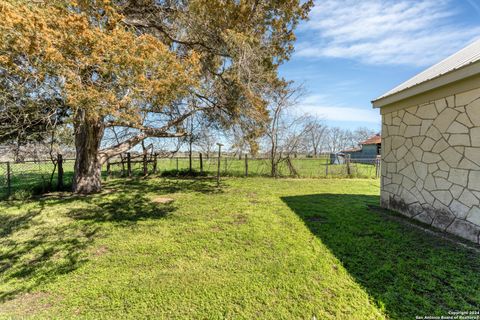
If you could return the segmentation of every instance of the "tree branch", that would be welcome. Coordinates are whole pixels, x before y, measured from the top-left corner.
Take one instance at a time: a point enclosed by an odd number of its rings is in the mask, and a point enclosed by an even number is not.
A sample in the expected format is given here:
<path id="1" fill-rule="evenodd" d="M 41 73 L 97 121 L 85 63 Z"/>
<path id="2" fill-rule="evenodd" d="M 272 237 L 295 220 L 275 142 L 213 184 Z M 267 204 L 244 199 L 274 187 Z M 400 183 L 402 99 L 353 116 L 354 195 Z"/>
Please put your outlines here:
<path id="1" fill-rule="evenodd" d="M 116 155 L 120 154 L 129 150 L 139 143 L 145 139 L 150 137 L 161 138 L 176 138 L 183 137 L 189 134 L 185 132 L 177 132 L 173 133 L 167 131 L 171 128 L 183 122 L 187 118 L 194 114 L 198 110 L 194 109 L 187 112 L 176 118 L 171 120 L 166 124 L 159 128 L 155 128 L 140 126 L 128 126 L 137 129 L 141 132 L 140 133 L 114 146 L 99 151 L 100 161 L 102 164 L 107 160 L 112 157 Z"/>
<path id="2" fill-rule="evenodd" d="M 146 28 L 152 28 L 160 32 L 167 38 L 172 42 L 190 47 L 198 46 L 203 48 L 219 56 L 227 58 L 231 58 L 230 54 L 220 52 L 209 46 L 204 43 L 197 41 L 185 41 L 177 39 L 172 36 L 165 30 L 163 26 L 157 23 L 143 19 L 130 17 L 126 17 L 123 19 L 123 23 L 129 26 L 135 27 Z"/>
<path id="3" fill-rule="evenodd" d="M 171 133 L 163 131 L 159 131 L 159 129 L 150 128 L 145 132 L 143 132 L 128 139 L 123 142 L 109 148 L 104 149 L 99 151 L 100 161 L 102 164 L 112 157 L 116 155 L 120 154 L 129 150 L 145 139 L 150 137 L 163 138 L 177 138 L 186 136 L 187 132 Z"/>

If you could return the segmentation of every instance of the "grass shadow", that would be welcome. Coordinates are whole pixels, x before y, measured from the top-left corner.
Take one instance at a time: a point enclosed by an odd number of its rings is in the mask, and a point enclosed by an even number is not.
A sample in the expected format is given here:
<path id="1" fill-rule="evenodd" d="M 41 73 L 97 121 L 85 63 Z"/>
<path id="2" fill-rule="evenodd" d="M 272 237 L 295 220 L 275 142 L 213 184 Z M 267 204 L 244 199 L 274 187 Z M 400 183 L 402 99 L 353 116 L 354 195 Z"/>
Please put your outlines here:
<path id="1" fill-rule="evenodd" d="M 146 191 L 169 192 L 183 190 L 188 187 L 198 190 L 207 190 L 193 182 L 175 184 L 171 182 L 164 185 L 146 185 L 132 179 L 126 186 L 115 183 L 106 183 L 110 190 L 98 195 L 82 196 L 62 193 L 54 194 L 35 200 L 25 202 L 13 201 L 1 204 L 5 211 L 0 213 L 0 283 L 0 303 L 19 297 L 76 269 L 91 259 L 91 253 L 88 249 L 94 244 L 95 240 L 109 232 L 109 227 L 123 227 L 135 225 L 140 221 L 164 218 L 168 214 L 176 209 L 174 204 L 163 204 L 155 203 L 146 195 Z M 25 203 L 31 209 L 24 209 Z"/>
<path id="2" fill-rule="evenodd" d="M 5 284 L 0 291 L 0 303 L 13 299 L 18 295 L 32 290 L 37 287 L 50 281 L 63 274 L 71 272 L 87 261 L 87 257 L 82 253 L 92 243 L 99 228 L 91 224 L 78 224 L 64 223 L 52 224 L 42 221 L 43 208 L 39 210 L 32 210 L 10 217 L 4 214 L 0 214 L 0 221 L 7 224 L 2 224 L 0 240 L 0 279 Z"/>
<path id="3" fill-rule="evenodd" d="M 108 197 L 95 201 L 95 205 L 90 206 L 87 208 L 74 208 L 69 211 L 68 216 L 76 220 L 98 223 L 108 222 L 125 225 L 131 225 L 143 220 L 156 219 L 164 218 L 169 213 L 175 210 L 174 204 L 160 204 L 152 202 L 149 198 L 139 192 L 131 191 L 129 192 L 124 192 L 118 193 L 113 197 Z"/>
<path id="4" fill-rule="evenodd" d="M 315 194 L 311 195 L 285 197 L 281 198 L 304 222 L 311 232 L 319 238 L 342 263 L 346 269 L 369 294 L 379 307 L 393 319 L 415 318 L 415 316 L 447 315 L 451 310 L 478 310 L 480 306 L 480 255 L 477 251 L 466 248 L 436 236 L 428 234 L 396 219 L 392 219 L 393 213 L 383 214 L 368 210 L 368 206 L 379 204 L 379 196 L 344 194 Z"/>

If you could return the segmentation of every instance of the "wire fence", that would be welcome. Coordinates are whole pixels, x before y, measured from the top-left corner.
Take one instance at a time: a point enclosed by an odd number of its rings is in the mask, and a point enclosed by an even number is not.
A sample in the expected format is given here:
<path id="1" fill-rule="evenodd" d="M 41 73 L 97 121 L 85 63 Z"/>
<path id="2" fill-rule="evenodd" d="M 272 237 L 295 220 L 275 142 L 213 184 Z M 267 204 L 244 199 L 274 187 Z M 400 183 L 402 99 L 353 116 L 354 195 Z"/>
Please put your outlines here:
<path id="1" fill-rule="evenodd" d="M 268 158 L 257 158 L 246 155 L 239 157 L 223 156 L 219 157 L 205 157 L 201 155 L 191 157 L 174 157 L 162 158 L 155 155 L 143 155 L 133 156 L 128 153 L 117 158 L 109 160 L 102 168 L 102 177 L 106 180 L 111 178 L 152 176 L 207 176 L 256 177 L 272 177 L 272 161 Z M 27 161 L 19 163 L 7 162 L 0 162 L 0 198 L 23 198 L 52 191 L 70 190 L 72 185 L 75 159 L 63 159 L 60 155 L 55 161 Z M 359 159 L 339 158 L 327 156 L 323 156 L 316 158 L 289 158 L 283 159 L 276 164 L 275 177 L 316 178 L 378 178 L 380 174 L 380 158 Z"/>

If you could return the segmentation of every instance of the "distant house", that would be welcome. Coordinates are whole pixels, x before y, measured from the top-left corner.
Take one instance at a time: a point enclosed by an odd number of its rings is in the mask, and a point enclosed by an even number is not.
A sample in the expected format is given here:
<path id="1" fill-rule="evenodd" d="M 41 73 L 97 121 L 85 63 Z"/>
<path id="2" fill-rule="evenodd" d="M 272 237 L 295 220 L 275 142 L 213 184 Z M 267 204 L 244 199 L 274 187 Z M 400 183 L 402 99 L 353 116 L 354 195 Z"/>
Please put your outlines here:
<path id="1" fill-rule="evenodd" d="M 380 109 L 382 120 L 381 205 L 432 226 L 480 244 L 480 41 L 476 41 L 467 47 L 417 75 L 373 101 L 373 106 Z"/>
<path id="2" fill-rule="evenodd" d="M 360 147 L 355 148 L 346 149 L 340 152 L 346 155 L 350 155 L 350 159 L 356 159 L 369 160 L 376 159 L 377 156 L 381 154 L 381 137 L 380 133 L 370 137 L 366 140 L 360 143 Z"/>

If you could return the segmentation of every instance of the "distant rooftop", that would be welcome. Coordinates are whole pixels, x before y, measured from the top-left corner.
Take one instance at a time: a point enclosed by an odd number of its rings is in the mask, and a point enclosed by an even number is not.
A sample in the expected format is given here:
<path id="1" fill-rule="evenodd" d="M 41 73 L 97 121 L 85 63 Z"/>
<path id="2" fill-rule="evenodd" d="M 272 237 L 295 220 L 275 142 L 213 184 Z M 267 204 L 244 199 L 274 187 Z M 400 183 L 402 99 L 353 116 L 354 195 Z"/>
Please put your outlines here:
<path id="1" fill-rule="evenodd" d="M 368 138 L 368 139 L 360 143 L 360 145 L 380 144 L 381 142 L 381 135 L 379 134 L 377 134 L 373 136 Z"/>
<path id="2" fill-rule="evenodd" d="M 377 100 L 378 101 L 405 91 L 408 89 L 430 81 L 431 80 L 436 79 L 442 76 L 474 64 L 480 60 L 480 40 L 478 40 L 457 52 L 408 80 L 399 85 L 371 102 L 376 106 L 382 106 L 380 105 L 376 105 Z M 418 95 L 418 92 L 414 93 Z"/>

